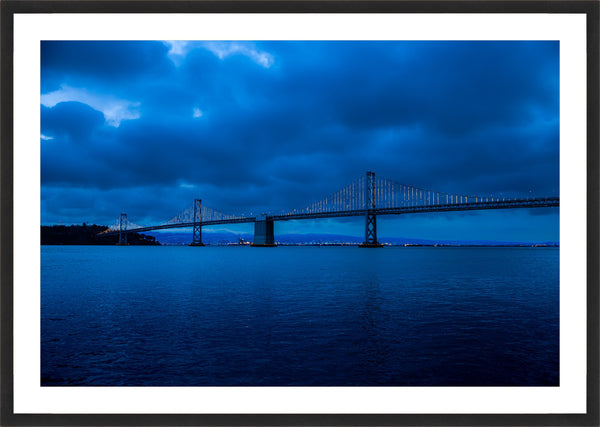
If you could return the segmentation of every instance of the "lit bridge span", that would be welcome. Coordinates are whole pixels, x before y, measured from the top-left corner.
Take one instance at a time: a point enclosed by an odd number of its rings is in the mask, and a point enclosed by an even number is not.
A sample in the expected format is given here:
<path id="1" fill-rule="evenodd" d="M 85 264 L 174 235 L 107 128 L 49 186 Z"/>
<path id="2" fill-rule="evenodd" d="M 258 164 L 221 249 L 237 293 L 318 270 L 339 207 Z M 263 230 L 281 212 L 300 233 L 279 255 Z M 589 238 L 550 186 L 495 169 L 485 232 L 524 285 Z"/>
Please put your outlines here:
<path id="1" fill-rule="evenodd" d="M 202 226 L 239 223 L 255 223 L 255 228 L 253 246 L 275 246 L 274 231 L 274 221 L 280 221 L 340 217 L 365 216 L 365 239 L 361 246 L 366 247 L 382 247 L 377 238 L 377 230 L 376 217 L 380 215 L 395 215 L 415 213 L 475 210 L 529 208 L 559 207 L 559 197 L 545 197 L 517 198 L 459 195 L 426 190 L 402 184 L 383 178 L 375 177 L 374 172 L 368 172 L 340 190 L 303 208 L 276 213 L 256 215 L 249 214 L 227 215 L 203 205 L 200 199 L 195 199 L 193 204 L 169 220 L 156 225 L 142 226 L 128 221 L 127 214 L 123 213 L 113 226 L 103 235 L 119 235 L 119 244 L 127 244 L 127 233 L 177 228 L 192 228 L 192 246 L 203 246 L 201 232 Z"/>

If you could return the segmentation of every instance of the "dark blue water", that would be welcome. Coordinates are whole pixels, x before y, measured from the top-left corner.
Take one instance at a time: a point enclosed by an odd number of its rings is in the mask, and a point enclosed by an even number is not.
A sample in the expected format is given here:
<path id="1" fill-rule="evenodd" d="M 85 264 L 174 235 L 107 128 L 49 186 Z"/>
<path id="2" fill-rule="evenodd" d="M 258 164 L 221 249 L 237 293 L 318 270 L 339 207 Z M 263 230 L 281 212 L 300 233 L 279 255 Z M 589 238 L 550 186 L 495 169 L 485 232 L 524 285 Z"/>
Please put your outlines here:
<path id="1" fill-rule="evenodd" d="M 559 385 L 559 249 L 550 248 L 472 248 L 392 247 L 369 249 L 350 247 L 137 247 L 43 246 L 41 272 L 41 385 L 156 386 L 334 386 Z"/>

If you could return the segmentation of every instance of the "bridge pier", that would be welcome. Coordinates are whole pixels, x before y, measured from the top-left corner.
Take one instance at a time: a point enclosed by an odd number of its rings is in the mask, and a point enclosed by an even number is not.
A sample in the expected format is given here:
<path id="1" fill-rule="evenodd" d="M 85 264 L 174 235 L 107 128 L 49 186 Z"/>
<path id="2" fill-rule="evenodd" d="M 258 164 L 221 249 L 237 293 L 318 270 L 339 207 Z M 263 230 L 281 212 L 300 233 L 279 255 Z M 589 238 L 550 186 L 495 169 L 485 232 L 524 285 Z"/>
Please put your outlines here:
<path id="1" fill-rule="evenodd" d="M 206 246 L 202 242 L 201 227 L 202 213 L 201 199 L 195 199 L 194 204 L 194 220 L 192 242 L 189 246 Z"/>
<path id="2" fill-rule="evenodd" d="M 255 223 L 255 227 L 254 238 L 252 246 L 255 247 L 273 247 L 277 246 L 274 241 L 274 220 L 267 220 L 266 215 L 262 215 L 257 217 Z"/>
<path id="3" fill-rule="evenodd" d="M 379 243 L 377 239 L 376 215 L 374 211 L 376 208 L 376 192 L 375 173 L 368 171 L 366 175 L 365 190 L 365 239 L 363 243 L 358 246 L 361 247 L 383 247 L 383 244 Z"/>

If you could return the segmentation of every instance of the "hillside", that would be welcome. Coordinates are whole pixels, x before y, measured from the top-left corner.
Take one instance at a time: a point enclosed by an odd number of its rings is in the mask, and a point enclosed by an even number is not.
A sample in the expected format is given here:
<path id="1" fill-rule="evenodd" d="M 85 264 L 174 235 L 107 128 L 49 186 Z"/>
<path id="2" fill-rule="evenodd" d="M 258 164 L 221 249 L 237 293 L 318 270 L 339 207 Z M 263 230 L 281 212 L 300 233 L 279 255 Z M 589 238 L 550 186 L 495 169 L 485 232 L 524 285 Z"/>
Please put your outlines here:
<path id="1" fill-rule="evenodd" d="M 118 243 L 118 235 L 105 236 L 98 234 L 109 229 L 107 226 L 97 225 L 78 225 L 64 226 L 60 225 L 50 226 L 41 226 L 41 245 L 114 245 Z M 149 236 L 136 233 L 129 233 L 127 239 L 129 245 L 161 245 L 154 236 Z"/>

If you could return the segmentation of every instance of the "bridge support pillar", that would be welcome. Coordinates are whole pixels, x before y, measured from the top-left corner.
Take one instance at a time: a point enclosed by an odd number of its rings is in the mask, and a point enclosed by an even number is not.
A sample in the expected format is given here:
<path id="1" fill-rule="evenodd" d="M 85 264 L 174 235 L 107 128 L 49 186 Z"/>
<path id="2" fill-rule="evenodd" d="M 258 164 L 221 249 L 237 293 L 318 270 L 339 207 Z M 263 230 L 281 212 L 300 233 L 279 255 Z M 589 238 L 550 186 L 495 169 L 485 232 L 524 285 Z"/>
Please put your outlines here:
<path id="1" fill-rule="evenodd" d="M 194 204 L 194 219 L 192 242 L 189 246 L 206 246 L 202 243 L 201 226 L 201 222 L 202 218 L 201 211 L 202 213 L 201 199 L 195 199 Z"/>
<path id="2" fill-rule="evenodd" d="M 376 192 L 375 173 L 368 171 L 366 175 L 365 190 L 365 239 L 363 243 L 358 246 L 361 247 L 382 247 L 383 245 L 377 241 L 376 215 L 374 211 L 376 208 Z"/>
<path id="3" fill-rule="evenodd" d="M 268 220 L 265 215 L 263 215 L 256 218 L 255 225 L 254 239 L 252 246 L 257 247 L 275 247 L 276 245 L 274 241 L 274 223 L 272 220 Z"/>
<path id="4" fill-rule="evenodd" d="M 121 213 L 119 223 L 119 240 L 118 245 L 127 245 L 127 214 L 125 213 Z"/>
<path id="5" fill-rule="evenodd" d="M 376 214 L 372 213 L 367 213 L 366 216 L 365 239 L 363 243 L 358 246 L 361 247 L 383 247 L 383 244 L 379 243 L 377 239 Z"/>

